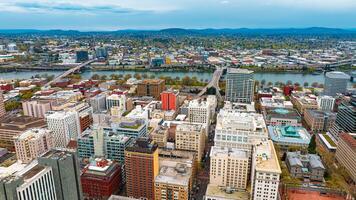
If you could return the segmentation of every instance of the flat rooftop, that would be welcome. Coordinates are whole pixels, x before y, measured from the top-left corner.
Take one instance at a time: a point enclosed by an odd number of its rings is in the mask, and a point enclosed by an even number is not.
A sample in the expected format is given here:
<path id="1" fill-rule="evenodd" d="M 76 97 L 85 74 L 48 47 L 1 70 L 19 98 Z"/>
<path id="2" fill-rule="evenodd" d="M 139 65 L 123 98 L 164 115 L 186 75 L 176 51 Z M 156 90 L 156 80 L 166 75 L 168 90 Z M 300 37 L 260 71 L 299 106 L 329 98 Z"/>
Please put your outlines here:
<path id="1" fill-rule="evenodd" d="M 7 118 L 0 121 L 0 129 L 12 130 L 17 131 L 24 131 L 31 128 L 41 128 L 46 126 L 46 121 L 45 123 L 44 119 L 31 117 L 29 116 L 17 116 L 15 117 Z"/>
<path id="2" fill-rule="evenodd" d="M 247 151 L 245 150 L 234 148 L 220 147 L 216 146 L 212 146 L 211 149 L 210 153 L 210 157 L 217 157 L 229 155 L 227 156 L 237 158 L 244 159 L 248 159 L 249 157 L 249 155 Z"/>
<path id="3" fill-rule="evenodd" d="M 278 157 L 275 150 L 273 142 L 270 140 L 268 140 L 268 141 L 256 146 L 256 152 L 258 153 L 256 163 L 256 171 L 269 172 L 278 173 L 280 174 L 281 173 L 281 169 L 279 164 Z"/>
<path id="4" fill-rule="evenodd" d="M 298 112 L 294 109 L 290 108 L 286 108 L 280 107 L 279 108 L 273 107 L 266 107 L 265 110 L 266 114 L 266 118 L 270 119 L 273 118 L 281 118 L 292 119 L 296 119 L 300 122 L 301 121 L 301 117 Z"/>
<path id="5" fill-rule="evenodd" d="M 270 137 L 274 142 L 281 142 L 299 144 L 297 143 L 306 145 L 310 143 L 311 136 L 310 135 L 306 129 L 302 127 L 284 126 L 268 126 L 268 129 Z"/>
<path id="6" fill-rule="evenodd" d="M 141 153 L 151 154 L 155 152 L 157 150 L 158 146 L 157 144 L 153 143 L 152 144 L 152 140 L 147 138 L 137 138 L 132 144 L 127 147 L 125 151 Z"/>
<path id="7" fill-rule="evenodd" d="M 221 198 L 231 200 L 237 200 L 235 199 L 242 200 L 249 200 L 250 195 L 249 194 L 247 191 L 229 191 L 225 190 L 228 188 L 225 188 L 210 184 L 208 184 L 206 192 L 206 196 L 211 197 Z"/>
<path id="8" fill-rule="evenodd" d="M 188 187 L 189 187 L 189 183 L 192 175 L 192 164 L 187 164 L 185 163 L 168 160 L 161 160 L 159 164 L 160 165 L 160 169 L 159 173 L 156 177 L 155 179 L 155 183 L 160 183 L 164 184 L 177 185 Z"/>

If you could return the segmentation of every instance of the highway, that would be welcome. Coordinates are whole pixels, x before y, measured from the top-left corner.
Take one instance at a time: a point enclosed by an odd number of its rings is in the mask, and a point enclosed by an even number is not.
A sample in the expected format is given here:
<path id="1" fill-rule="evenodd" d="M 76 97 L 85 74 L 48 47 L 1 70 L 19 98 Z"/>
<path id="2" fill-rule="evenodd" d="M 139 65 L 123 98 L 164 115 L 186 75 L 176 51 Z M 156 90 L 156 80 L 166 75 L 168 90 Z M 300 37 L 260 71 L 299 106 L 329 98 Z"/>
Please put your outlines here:
<path id="1" fill-rule="evenodd" d="M 91 60 L 90 60 L 77 66 L 66 71 L 62 74 L 56 77 L 51 81 L 45 84 L 44 87 L 48 87 L 52 85 L 51 84 L 56 82 L 65 77 L 73 73 L 78 70 L 79 70 L 83 67 L 84 67 L 89 64 L 95 61 L 95 59 Z"/>
<path id="2" fill-rule="evenodd" d="M 219 85 L 219 81 L 223 72 L 224 69 L 219 67 L 217 67 L 217 68 L 214 72 L 212 79 L 208 84 L 208 85 L 203 88 L 201 92 L 197 95 L 197 97 L 201 97 L 203 94 L 207 92 L 208 88 L 210 88 L 212 87 L 216 89 L 216 95 L 219 101 L 223 100 L 222 99 L 222 97 L 219 91 L 220 91 Z"/>

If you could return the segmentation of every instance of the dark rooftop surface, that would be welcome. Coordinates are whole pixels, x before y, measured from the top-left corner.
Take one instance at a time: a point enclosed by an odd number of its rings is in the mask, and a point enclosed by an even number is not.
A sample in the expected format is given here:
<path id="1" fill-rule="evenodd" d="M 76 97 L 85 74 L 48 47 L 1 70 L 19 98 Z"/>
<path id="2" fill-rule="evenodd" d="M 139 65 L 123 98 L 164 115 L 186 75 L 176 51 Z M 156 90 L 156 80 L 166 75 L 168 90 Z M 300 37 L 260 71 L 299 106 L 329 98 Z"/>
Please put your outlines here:
<path id="1" fill-rule="evenodd" d="M 152 143 L 152 140 L 148 138 L 137 138 L 136 141 L 126 148 L 126 151 L 142 153 L 152 154 L 156 149 L 157 151 L 158 145 L 154 143 Z"/>

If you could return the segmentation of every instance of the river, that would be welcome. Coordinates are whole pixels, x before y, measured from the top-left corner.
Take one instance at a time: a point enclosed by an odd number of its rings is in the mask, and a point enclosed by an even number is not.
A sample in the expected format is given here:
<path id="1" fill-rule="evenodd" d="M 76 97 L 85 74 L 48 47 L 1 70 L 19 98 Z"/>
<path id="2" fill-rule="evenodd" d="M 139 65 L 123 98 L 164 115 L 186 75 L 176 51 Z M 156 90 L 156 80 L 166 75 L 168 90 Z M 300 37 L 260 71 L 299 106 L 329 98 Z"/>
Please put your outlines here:
<path id="1" fill-rule="evenodd" d="M 284 83 L 288 81 L 292 81 L 293 83 L 297 82 L 304 85 L 304 82 L 308 82 L 310 84 L 314 82 L 320 83 L 324 83 L 324 74 L 318 74 L 318 75 L 298 73 L 286 72 L 282 73 L 264 72 L 256 72 L 254 75 L 255 79 L 259 81 L 265 80 L 267 82 L 265 83 L 272 82 L 274 83 L 279 81 Z M 200 80 L 210 80 L 213 74 L 209 72 L 171 72 L 167 71 L 163 72 L 135 71 L 126 71 L 122 70 L 116 71 L 90 71 L 88 70 L 81 73 L 82 79 L 89 79 L 92 75 L 96 74 L 101 75 L 106 75 L 109 77 L 112 73 L 118 74 L 122 74 L 124 75 L 129 74 L 133 75 L 136 73 L 142 74 L 146 73 L 148 76 L 155 75 L 155 77 L 165 76 L 169 76 L 173 78 L 180 77 L 188 76 L 192 77 L 196 76 Z M 56 76 L 64 72 L 62 71 L 33 71 L 31 72 L 8 72 L 0 73 L 0 79 L 8 80 L 21 79 L 26 79 L 36 75 L 36 74 L 41 75 L 45 74 L 52 75 Z"/>

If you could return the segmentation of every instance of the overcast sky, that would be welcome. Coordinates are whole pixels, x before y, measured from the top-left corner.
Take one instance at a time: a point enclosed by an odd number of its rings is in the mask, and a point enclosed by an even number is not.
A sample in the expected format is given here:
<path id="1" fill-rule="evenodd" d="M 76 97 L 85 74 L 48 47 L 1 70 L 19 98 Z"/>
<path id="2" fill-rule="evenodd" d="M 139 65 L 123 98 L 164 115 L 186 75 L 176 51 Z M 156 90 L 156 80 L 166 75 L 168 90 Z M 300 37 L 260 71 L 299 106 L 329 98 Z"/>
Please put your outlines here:
<path id="1" fill-rule="evenodd" d="M 64 29 L 89 30 L 145 29 L 180 28 L 269 28 L 316 27 L 356 28 L 356 0 L 0 0 L 0 29 Z"/>

